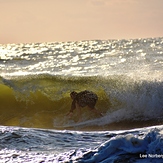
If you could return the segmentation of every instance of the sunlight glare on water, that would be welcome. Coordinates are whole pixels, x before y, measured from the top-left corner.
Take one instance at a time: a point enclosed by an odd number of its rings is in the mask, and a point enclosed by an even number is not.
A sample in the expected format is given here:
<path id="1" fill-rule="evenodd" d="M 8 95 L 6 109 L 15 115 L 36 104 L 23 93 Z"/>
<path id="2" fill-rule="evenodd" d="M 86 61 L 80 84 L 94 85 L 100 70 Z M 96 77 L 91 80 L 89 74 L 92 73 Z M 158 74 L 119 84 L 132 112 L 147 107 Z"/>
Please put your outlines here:
<path id="1" fill-rule="evenodd" d="M 21 75 L 21 72 L 25 74 L 38 74 L 45 73 L 55 75 L 66 75 L 71 76 L 76 75 L 81 76 L 96 75 L 105 75 L 105 76 L 118 74 L 121 75 L 133 76 L 134 75 L 141 77 L 148 75 L 152 70 L 155 75 L 158 72 L 163 64 L 162 60 L 163 60 L 162 52 L 163 46 L 163 42 L 162 38 L 154 39 L 151 38 L 147 39 L 142 39 L 120 40 L 100 40 L 88 41 L 51 43 L 21 44 L 15 44 L 1 45 L 0 49 L 1 51 L 1 62 L 0 66 L 1 68 L 0 73 L 4 75 L 12 75 L 17 73 Z"/>

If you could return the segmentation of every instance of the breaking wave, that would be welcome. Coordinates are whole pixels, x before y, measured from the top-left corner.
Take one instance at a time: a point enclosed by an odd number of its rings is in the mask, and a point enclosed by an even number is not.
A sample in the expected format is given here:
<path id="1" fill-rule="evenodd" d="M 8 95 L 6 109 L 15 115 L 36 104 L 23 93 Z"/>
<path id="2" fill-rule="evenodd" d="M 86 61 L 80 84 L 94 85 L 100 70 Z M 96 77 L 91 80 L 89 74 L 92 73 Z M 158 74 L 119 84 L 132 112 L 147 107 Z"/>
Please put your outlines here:
<path id="1" fill-rule="evenodd" d="M 156 81 L 136 79 L 125 76 L 109 76 L 105 77 L 95 76 L 74 77 L 66 76 L 54 76 L 45 74 L 43 75 L 36 75 L 16 77 L 4 78 L 0 78 L 1 102 L 1 119 L 1 125 L 9 125 L 30 127 L 51 128 L 57 128 L 61 129 L 65 128 L 90 129 L 105 129 L 111 127 L 115 129 L 120 128 L 131 128 L 141 126 L 145 126 L 162 123 L 163 111 L 163 81 Z M 78 111 L 75 111 L 73 116 L 69 119 L 66 115 L 70 108 L 72 102 L 69 96 L 69 93 L 74 90 L 78 92 L 86 89 L 94 91 L 98 95 L 99 99 L 96 106 L 99 111 L 103 114 L 103 117 L 98 117 L 90 112 L 87 108 L 82 108 L 82 121 L 79 123 L 76 115 Z"/>

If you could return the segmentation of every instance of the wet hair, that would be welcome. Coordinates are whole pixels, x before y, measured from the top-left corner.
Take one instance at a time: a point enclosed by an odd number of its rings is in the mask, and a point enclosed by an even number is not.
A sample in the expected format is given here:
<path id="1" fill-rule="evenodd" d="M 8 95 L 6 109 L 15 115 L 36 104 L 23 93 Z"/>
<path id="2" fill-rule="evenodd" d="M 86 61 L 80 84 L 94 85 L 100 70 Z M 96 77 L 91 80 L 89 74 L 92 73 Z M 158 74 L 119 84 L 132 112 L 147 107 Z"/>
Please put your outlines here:
<path id="1" fill-rule="evenodd" d="M 78 93 L 74 91 L 70 93 L 71 98 L 74 99 Z"/>

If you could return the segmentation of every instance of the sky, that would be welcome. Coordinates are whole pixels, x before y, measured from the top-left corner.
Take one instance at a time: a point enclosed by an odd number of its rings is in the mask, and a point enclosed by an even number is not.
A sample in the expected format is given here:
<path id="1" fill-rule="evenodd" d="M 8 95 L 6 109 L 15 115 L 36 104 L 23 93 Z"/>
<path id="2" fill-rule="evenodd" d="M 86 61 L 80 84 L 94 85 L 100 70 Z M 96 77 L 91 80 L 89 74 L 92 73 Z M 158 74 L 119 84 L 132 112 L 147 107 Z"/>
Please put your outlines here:
<path id="1" fill-rule="evenodd" d="M 129 39 L 140 38 L 159 37 L 163 37 L 163 0 L 0 0 L 0 44 L 15 43 L 47 42 L 73 41 L 88 40 L 93 40 L 98 39 L 102 40 L 115 39 Z"/>

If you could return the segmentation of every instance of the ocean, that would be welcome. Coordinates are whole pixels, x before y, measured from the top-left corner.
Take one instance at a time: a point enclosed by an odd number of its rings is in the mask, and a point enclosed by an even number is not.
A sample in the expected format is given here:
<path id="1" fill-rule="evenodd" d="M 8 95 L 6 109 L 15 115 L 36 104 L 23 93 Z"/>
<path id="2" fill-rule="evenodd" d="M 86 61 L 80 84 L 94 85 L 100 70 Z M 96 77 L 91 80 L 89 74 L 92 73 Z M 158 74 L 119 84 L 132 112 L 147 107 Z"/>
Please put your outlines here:
<path id="1" fill-rule="evenodd" d="M 125 162 L 136 163 L 148 162 L 163 163 L 163 67 L 163 37 L 158 38 L 150 38 L 111 40 L 88 40 L 84 41 L 32 43 L 10 44 L 0 45 L 0 162 L 19 163 L 46 163 L 50 162 L 59 163 L 121 163 Z M 102 113 L 102 117 L 93 112 L 86 107 L 82 108 L 80 118 L 76 109 L 71 117 L 67 116 L 71 106 L 72 100 L 69 95 L 73 91 L 79 92 L 85 90 L 96 92 L 98 99 L 96 106 L 97 110 Z"/>

